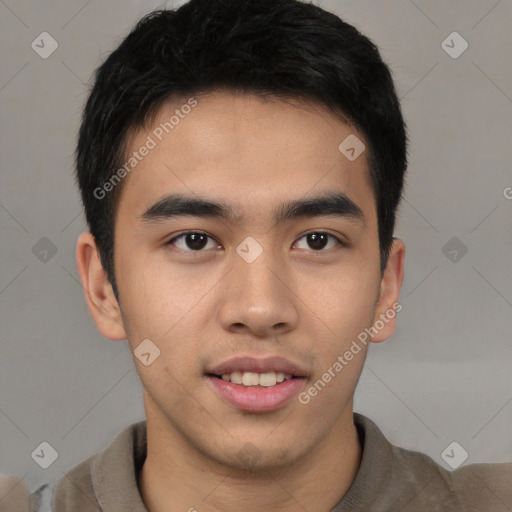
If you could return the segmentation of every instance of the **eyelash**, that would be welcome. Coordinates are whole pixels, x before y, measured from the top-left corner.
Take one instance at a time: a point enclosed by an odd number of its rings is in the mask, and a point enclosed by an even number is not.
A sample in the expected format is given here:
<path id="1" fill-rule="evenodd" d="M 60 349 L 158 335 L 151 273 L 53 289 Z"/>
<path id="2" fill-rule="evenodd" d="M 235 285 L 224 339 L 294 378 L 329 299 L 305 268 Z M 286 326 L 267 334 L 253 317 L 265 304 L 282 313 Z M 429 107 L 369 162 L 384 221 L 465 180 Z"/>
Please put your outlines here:
<path id="1" fill-rule="evenodd" d="M 185 237 L 190 234 L 199 234 L 204 235 L 213 240 L 215 239 L 206 233 L 201 231 L 192 230 L 190 231 L 185 231 L 178 235 L 173 237 L 167 241 L 164 245 L 167 246 L 171 246 L 178 240 Z M 347 245 L 338 238 L 338 237 L 331 233 L 326 231 L 311 231 L 301 236 L 298 240 L 300 240 L 305 237 L 311 234 L 324 234 L 328 236 L 336 241 L 338 247 L 344 247 Z M 196 251 L 192 250 L 184 250 L 177 248 L 179 249 L 174 249 L 179 252 L 192 253 L 201 253 L 206 251 L 200 250 Z M 326 252 L 326 250 L 312 250 L 313 252 L 318 253 Z"/>

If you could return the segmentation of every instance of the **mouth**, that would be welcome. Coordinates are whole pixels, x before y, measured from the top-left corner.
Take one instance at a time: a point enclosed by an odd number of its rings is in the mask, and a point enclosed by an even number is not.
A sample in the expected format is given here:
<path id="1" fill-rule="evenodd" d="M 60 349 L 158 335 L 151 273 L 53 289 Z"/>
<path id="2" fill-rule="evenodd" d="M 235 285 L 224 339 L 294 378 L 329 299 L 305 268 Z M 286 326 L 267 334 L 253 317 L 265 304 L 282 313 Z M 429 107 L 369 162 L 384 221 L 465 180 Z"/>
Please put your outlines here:
<path id="1" fill-rule="evenodd" d="M 207 376 L 219 379 L 228 382 L 246 387 L 263 388 L 273 387 L 279 384 L 292 379 L 303 378 L 298 376 L 282 372 L 273 372 L 275 371 L 261 373 L 246 371 L 235 371 L 231 373 L 217 374 L 207 374 Z"/>
<path id="2" fill-rule="evenodd" d="M 250 357 L 244 357 L 230 360 L 214 368 L 206 373 L 205 377 L 212 388 L 216 396 L 226 403 L 238 410 L 246 412 L 269 412 L 281 408 L 290 403 L 305 385 L 308 376 L 306 372 L 291 362 L 282 358 L 276 357 L 260 360 Z"/>

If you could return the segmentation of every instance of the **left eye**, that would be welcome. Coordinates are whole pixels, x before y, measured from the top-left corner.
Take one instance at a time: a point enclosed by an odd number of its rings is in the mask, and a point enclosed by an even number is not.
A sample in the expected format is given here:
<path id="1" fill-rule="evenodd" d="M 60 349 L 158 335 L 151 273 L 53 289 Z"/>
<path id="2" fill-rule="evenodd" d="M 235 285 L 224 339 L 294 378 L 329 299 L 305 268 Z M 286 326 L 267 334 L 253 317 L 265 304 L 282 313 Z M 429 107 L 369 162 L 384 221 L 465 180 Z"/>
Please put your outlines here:
<path id="1" fill-rule="evenodd" d="M 207 246 L 208 239 L 213 240 L 213 238 L 206 234 L 201 232 L 189 231 L 190 232 L 185 232 L 169 240 L 165 245 L 174 245 L 186 252 L 199 252 Z M 332 234 L 325 232 L 311 232 L 302 236 L 299 240 L 307 238 L 307 243 L 312 247 L 315 252 L 318 252 L 325 248 L 328 243 L 329 238 L 334 241 L 334 246 L 340 246 L 344 245 L 337 237 Z M 176 243 L 181 240 L 182 242 L 182 248 Z M 218 246 L 218 244 L 212 243 L 213 247 Z"/>
<path id="2" fill-rule="evenodd" d="M 307 238 L 307 243 L 317 252 L 318 252 L 326 247 L 328 239 L 331 238 L 335 242 L 334 246 L 340 246 L 345 245 L 337 237 L 332 234 L 325 232 L 310 232 L 310 233 L 303 235 L 299 240 L 303 238 Z"/>

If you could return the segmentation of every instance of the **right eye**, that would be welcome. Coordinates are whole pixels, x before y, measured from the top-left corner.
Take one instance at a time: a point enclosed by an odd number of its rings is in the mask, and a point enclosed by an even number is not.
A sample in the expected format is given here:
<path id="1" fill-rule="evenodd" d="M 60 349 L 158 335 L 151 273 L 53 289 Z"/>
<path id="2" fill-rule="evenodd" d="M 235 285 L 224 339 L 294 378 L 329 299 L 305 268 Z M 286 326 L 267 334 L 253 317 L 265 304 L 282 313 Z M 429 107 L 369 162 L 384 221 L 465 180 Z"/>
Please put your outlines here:
<path id="1" fill-rule="evenodd" d="M 206 252 L 201 250 L 204 249 L 207 244 L 208 239 L 215 240 L 204 232 L 196 231 L 186 231 L 172 238 L 165 243 L 166 246 L 176 246 L 180 251 L 187 252 Z M 181 242 L 181 247 L 177 246 L 177 242 Z M 218 247 L 218 245 L 215 241 L 214 247 Z"/>

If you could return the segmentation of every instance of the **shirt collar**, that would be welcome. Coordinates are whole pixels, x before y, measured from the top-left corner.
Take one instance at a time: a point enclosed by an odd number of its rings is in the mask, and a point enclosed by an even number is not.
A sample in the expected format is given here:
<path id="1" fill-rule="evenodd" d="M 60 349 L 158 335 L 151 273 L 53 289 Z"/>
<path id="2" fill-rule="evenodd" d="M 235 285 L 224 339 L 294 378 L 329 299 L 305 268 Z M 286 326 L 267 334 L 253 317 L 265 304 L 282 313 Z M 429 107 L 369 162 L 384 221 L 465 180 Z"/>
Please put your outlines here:
<path id="1" fill-rule="evenodd" d="M 99 454 L 91 463 L 91 479 L 97 500 L 103 512 L 148 512 L 144 504 L 138 487 L 137 476 L 146 458 L 147 446 L 147 439 L 146 420 L 131 425 L 118 434 L 107 449 Z"/>
<path id="2" fill-rule="evenodd" d="M 138 487 L 137 476 L 146 458 L 147 446 L 147 438 L 146 421 L 140 421 L 129 426 L 119 433 L 108 448 L 91 460 L 91 478 L 97 501 L 104 512 L 148 512 L 144 504 Z M 366 509 L 375 501 L 392 473 L 393 459 L 393 448 L 376 425 L 368 418 L 358 413 L 354 413 L 354 421 L 362 448 L 361 463 L 353 483 L 344 497 L 331 512 L 349 512 Z"/>

